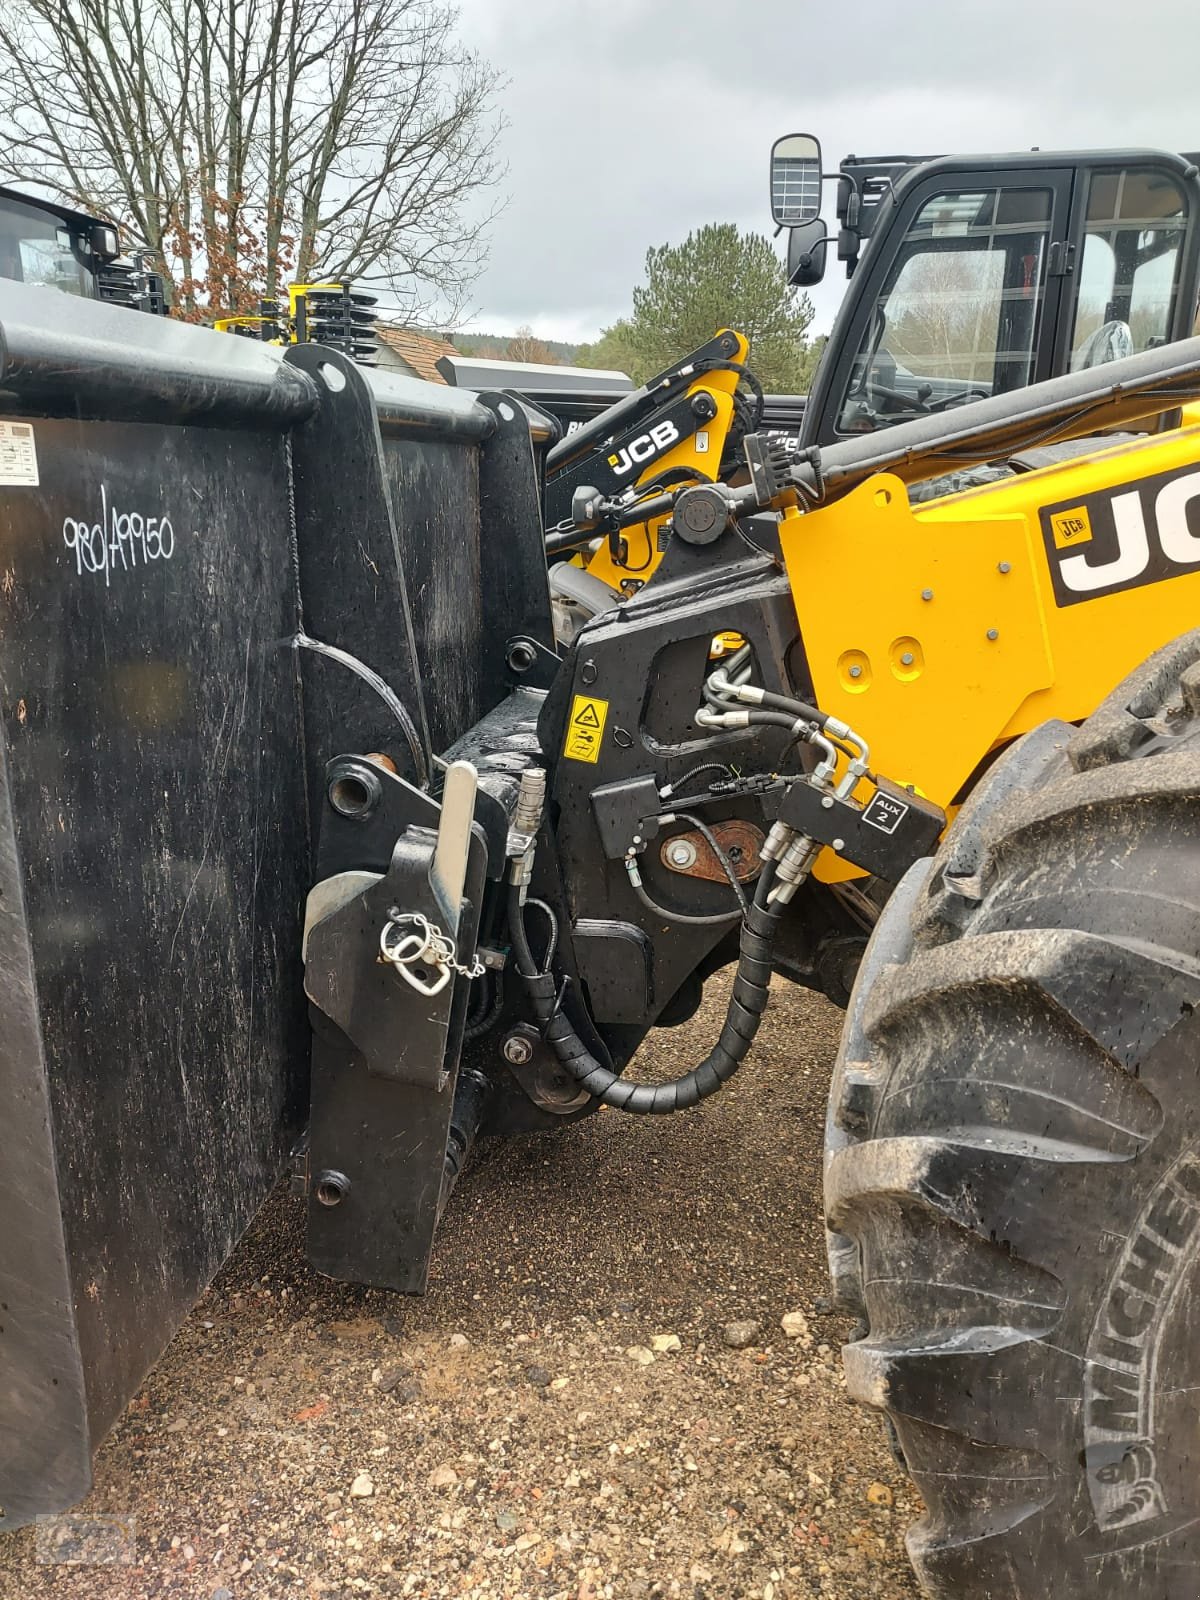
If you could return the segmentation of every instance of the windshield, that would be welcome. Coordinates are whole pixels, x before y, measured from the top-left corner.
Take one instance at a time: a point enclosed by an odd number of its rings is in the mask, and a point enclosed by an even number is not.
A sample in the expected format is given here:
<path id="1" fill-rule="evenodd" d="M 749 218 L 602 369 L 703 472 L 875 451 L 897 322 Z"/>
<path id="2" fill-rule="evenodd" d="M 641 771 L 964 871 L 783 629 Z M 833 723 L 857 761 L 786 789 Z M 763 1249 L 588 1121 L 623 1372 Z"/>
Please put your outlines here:
<path id="1" fill-rule="evenodd" d="M 90 276 L 75 256 L 70 232 L 52 216 L 35 207 L 7 198 L 0 198 L 0 277 L 85 296 L 93 293 Z"/>
<path id="2" fill-rule="evenodd" d="M 1032 379 L 1051 214 L 1052 191 L 1038 187 L 943 192 L 923 204 L 905 235 L 885 287 L 877 299 L 840 409 L 838 426 L 841 432 L 869 431 L 973 399 L 1021 387 Z"/>

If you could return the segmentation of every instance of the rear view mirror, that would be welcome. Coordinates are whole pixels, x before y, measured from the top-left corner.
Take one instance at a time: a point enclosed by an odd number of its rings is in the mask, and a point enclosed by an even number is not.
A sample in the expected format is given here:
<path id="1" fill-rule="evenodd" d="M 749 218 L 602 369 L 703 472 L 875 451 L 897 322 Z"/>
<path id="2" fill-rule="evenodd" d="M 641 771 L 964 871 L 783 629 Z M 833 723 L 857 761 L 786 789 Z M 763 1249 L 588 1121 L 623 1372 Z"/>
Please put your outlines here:
<path id="1" fill-rule="evenodd" d="M 823 278 L 828 245 L 827 228 L 823 219 L 818 217 L 808 223 L 791 228 L 789 233 L 787 263 L 789 284 L 801 287 L 817 285 Z"/>
<path id="2" fill-rule="evenodd" d="M 821 201 L 821 148 L 818 140 L 809 134 L 792 134 L 776 140 L 771 151 L 771 202 L 774 221 L 780 226 L 795 226 L 811 222 L 819 216 Z"/>
<path id="3" fill-rule="evenodd" d="M 91 253 L 102 262 L 110 262 L 116 260 L 120 253 L 119 237 L 115 227 L 105 223 L 95 223 L 89 231 L 88 242 Z"/>

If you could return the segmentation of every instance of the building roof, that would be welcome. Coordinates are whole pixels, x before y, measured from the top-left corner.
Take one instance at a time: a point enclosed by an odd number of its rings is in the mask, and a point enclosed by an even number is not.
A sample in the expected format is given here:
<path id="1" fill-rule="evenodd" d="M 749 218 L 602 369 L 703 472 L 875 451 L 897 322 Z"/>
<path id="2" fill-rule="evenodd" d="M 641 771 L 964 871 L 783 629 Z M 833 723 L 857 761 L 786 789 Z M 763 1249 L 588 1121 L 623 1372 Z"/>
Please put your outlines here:
<path id="1" fill-rule="evenodd" d="M 420 377 L 434 383 L 445 384 L 446 380 L 438 370 L 436 364 L 439 358 L 456 354 L 454 346 L 447 341 L 412 329 L 379 322 L 375 327 L 380 340 Z"/>
<path id="2" fill-rule="evenodd" d="M 439 360 L 439 370 L 458 387 L 476 390 L 499 388 L 531 389 L 541 393 L 610 393 L 615 397 L 628 392 L 636 387 L 628 374 L 612 369 L 585 369 L 570 366 L 515 362 L 461 355 L 456 351 Z"/>

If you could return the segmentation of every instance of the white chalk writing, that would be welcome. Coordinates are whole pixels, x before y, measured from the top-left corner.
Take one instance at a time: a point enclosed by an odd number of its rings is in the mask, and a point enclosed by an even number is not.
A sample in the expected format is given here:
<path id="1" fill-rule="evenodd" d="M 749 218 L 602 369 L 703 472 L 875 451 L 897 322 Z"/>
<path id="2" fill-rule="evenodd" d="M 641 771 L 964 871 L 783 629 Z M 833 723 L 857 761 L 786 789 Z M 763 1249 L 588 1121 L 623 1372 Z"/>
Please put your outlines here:
<path id="1" fill-rule="evenodd" d="M 101 486 L 101 519 L 95 523 L 68 517 L 63 520 L 63 538 L 66 548 L 74 554 L 77 574 L 103 575 L 106 587 L 110 585 L 114 574 L 132 571 L 158 561 L 169 561 L 175 553 L 176 540 L 172 522 L 168 516 L 148 516 L 138 511 L 121 511 L 108 503 L 106 486 Z"/>

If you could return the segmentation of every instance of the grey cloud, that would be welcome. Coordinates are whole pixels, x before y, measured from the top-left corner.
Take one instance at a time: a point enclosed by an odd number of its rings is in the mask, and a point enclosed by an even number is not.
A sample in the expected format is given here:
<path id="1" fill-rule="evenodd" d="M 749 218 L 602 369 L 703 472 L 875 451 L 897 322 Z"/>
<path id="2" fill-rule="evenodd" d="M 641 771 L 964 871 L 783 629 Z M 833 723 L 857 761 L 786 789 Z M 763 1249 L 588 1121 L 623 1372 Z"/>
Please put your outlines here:
<path id="1" fill-rule="evenodd" d="M 846 153 L 1145 145 L 1200 148 L 1200 119 L 1194 115 L 1194 9 L 1168 0 L 1131 6 L 937 0 L 902 8 L 876 0 L 835 6 L 768 0 L 605 0 L 465 0 L 460 27 L 463 37 L 504 72 L 509 205 L 493 228 L 489 266 L 476 288 L 476 325 L 507 329 L 527 321 L 543 332 L 588 336 L 626 310 L 647 248 L 719 219 L 767 232 L 766 153 L 775 135 L 801 127 L 819 134 L 830 167 Z M 830 281 L 819 294 L 820 320 L 826 323 L 841 291 Z"/>

